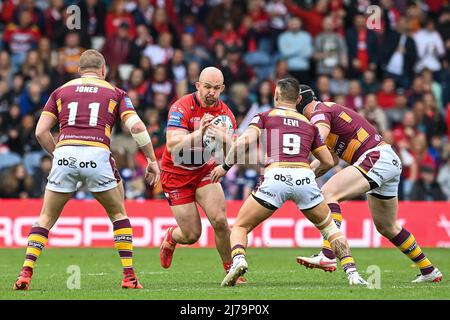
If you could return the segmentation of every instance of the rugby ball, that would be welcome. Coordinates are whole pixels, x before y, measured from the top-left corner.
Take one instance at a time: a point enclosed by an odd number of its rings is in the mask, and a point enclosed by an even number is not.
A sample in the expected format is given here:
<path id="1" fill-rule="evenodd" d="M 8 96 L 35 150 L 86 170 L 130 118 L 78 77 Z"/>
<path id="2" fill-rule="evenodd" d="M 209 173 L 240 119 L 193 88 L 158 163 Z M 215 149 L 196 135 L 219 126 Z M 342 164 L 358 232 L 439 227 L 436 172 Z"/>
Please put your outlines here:
<path id="1" fill-rule="evenodd" d="M 234 129 L 232 120 L 226 115 L 220 115 L 211 120 L 211 125 L 220 126 L 225 126 L 227 131 L 227 135 L 230 136 L 233 134 Z M 210 132 L 209 128 L 208 128 L 205 133 L 203 137 L 203 146 L 206 148 L 214 148 L 216 143 L 215 142 L 215 138 Z"/>

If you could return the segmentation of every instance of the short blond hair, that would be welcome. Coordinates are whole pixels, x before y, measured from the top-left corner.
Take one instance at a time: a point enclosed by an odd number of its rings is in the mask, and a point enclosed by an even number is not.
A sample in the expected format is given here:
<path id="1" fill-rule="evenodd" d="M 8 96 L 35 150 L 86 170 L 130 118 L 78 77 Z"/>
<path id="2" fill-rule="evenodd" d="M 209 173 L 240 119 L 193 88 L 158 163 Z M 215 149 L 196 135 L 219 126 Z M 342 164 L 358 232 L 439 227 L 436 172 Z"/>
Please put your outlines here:
<path id="1" fill-rule="evenodd" d="M 103 55 L 99 52 L 98 51 L 93 49 L 90 49 L 83 52 L 80 57 L 80 70 L 81 72 L 87 70 L 97 70 L 102 68 L 105 63 L 105 59 Z"/>

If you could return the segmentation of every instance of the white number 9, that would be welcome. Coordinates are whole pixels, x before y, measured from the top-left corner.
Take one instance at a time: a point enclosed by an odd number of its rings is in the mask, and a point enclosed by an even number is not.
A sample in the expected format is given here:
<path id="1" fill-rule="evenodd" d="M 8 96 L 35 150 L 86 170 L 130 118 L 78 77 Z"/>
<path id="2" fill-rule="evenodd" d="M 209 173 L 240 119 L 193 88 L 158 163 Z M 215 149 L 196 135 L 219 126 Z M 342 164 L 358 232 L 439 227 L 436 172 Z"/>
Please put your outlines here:
<path id="1" fill-rule="evenodd" d="M 300 153 L 301 139 L 302 138 L 298 135 L 294 134 L 283 134 L 283 153 L 290 155 L 295 155 Z"/>

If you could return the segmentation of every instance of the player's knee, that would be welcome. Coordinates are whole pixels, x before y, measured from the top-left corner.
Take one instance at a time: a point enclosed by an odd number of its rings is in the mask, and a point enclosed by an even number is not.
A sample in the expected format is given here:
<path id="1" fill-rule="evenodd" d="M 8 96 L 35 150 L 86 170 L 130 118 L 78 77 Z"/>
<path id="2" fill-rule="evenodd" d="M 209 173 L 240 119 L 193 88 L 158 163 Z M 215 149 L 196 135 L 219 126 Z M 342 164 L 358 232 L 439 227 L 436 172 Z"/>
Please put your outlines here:
<path id="1" fill-rule="evenodd" d="M 189 231 L 187 232 L 183 232 L 184 240 L 185 240 L 185 244 L 193 244 L 197 242 L 201 235 L 201 231 Z"/>
<path id="2" fill-rule="evenodd" d="M 375 225 L 378 232 L 385 237 L 389 239 L 394 237 L 401 231 L 401 227 L 399 226 L 395 223 L 385 223 L 375 222 Z"/>
<path id="3" fill-rule="evenodd" d="M 222 218 L 218 218 L 212 219 L 211 224 L 215 232 L 221 232 L 228 231 L 229 229 L 228 221 L 227 221 L 226 217 L 220 217 Z"/>

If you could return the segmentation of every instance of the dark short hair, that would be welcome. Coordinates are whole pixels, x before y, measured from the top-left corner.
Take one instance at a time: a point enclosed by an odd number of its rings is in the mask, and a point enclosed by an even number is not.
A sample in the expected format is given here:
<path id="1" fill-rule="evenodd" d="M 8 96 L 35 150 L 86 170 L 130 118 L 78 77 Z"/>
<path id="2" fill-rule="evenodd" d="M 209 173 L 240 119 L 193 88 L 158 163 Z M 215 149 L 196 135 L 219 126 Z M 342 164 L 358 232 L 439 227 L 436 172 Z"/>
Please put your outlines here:
<path id="1" fill-rule="evenodd" d="M 300 86 L 299 82 L 295 79 L 293 78 L 285 78 L 283 79 L 282 79 L 277 82 L 277 86 L 279 89 L 280 98 L 282 101 L 291 102 L 295 103 L 297 100 L 299 96 Z"/>

